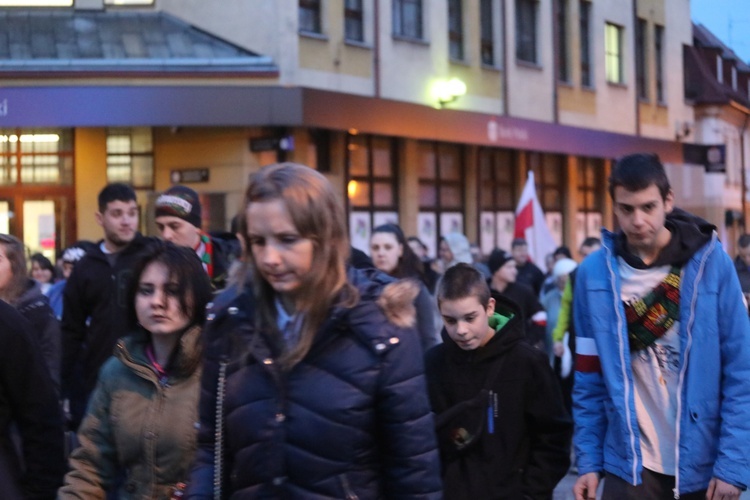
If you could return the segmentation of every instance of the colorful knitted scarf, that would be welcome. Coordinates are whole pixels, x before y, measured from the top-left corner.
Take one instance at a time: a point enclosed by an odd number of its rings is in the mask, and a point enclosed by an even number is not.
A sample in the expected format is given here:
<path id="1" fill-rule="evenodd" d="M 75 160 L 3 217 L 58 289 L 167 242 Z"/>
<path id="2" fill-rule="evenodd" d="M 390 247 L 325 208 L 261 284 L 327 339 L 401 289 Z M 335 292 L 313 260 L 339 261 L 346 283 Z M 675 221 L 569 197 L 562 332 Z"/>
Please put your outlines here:
<path id="1" fill-rule="evenodd" d="M 646 295 L 632 304 L 625 304 L 625 309 L 628 326 L 629 343 L 631 352 L 642 350 L 650 346 L 665 334 L 679 318 L 680 288 L 680 268 L 673 265 L 665 279 Z"/>
<path id="2" fill-rule="evenodd" d="M 213 257 L 214 250 L 212 241 L 209 235 L 202 232 L 201 231 L 198 245 L 195 249 L 197 253 L 203 246 L 203 252 L 198 254 L 208 274 L 209 278 L 214 278 Z"/>

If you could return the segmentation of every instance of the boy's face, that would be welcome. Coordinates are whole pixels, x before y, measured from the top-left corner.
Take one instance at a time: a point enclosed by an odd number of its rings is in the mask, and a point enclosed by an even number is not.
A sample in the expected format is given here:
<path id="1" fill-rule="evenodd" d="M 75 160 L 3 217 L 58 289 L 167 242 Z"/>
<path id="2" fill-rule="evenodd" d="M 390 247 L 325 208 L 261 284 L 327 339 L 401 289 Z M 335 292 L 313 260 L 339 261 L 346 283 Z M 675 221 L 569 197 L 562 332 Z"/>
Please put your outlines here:
<path id="1" fill-rule="evenodd" d="M 490 298 L 486 309 L 474 295 L 454 300 L 442 300 L 440 304 L 440 311 L 447 332 L 450 338 L 463 350 L 473 350 L 483 346 L 491 339 L 495 332 L 488 324 L 488 319 L 494 314 L 495 304 L 494 299 Z"/>

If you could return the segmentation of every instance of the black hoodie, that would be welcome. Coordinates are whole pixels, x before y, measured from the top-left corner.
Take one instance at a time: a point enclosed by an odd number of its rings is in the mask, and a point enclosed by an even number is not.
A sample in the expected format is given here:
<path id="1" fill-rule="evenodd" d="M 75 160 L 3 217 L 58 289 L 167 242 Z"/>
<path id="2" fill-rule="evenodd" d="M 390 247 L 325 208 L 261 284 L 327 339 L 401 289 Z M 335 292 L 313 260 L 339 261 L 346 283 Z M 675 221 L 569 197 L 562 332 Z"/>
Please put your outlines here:
<path id="1" fill-rule="evenodd" d="M 629 266 L 639 269 L 643 269 L 667 265 L 681 267 L 703 246 L 710 241 L 712 232 L 717 228 L 705 220 L 676 207 L 666 216 L 665 227 L 671 232 L 671 238 L 666 247 L 662 249 L 657 258 L 650 264 L 646 265 L 640 258 L 629 251 L 624 233 L 620 230 L 615 239 L 615 252 L 625 260 Z"/>
<path id="2" fill-rule="evenodd" d="M 458 455 L 442 452 L 444 499 L 518 499 L 523 498 L 550 499 L 555 486 L 568 470 L 572 422 L 565 409 L 558 384 L 543 353 L 525 342 L 524 322 L 517 305 L 499 296 L 496 300 L 496 310 L 505 316 L 514 315 L 483 347 L 470 351 L 461 350 L 443 330 L 444 343 L 430 349 L 426 355 L 426 372 L 430 398 L 434 413 L 440 414 L 458 403 L 474 398 L 483 388 L 488 375 L 497 362 L 502 364 L 491 390 L 498 395 L 498 407 L 494 433 L 490 433 L 486 425 L 477 445 Z"/>

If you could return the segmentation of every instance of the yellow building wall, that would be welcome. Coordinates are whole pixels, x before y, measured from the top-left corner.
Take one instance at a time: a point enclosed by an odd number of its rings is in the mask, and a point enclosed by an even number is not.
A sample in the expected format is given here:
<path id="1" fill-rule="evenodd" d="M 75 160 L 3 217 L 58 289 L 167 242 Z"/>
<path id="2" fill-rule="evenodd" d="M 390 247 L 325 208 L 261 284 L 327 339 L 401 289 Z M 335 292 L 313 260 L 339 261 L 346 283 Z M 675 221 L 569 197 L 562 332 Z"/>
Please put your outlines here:
<path id="1" fill-rule="evenodd" d="M 583 114 L 596 115 L 597 111 L 597 104 L 596 93 L 590 90 L 573 87 L 566 85 L 558 85 L 558 108 L 562 111 L 568 111 Z"/>
<path id="2" fill-rule="evenodd" d="M 95 241 L 99 240 L 103 237 L 101 227 L 96 223 L 95 214 L 98 210 L 97 197 L 100 190 L 107 184 L 106 171 L 106 132 L 104 128 L 76 128 L 75 133 L 75 167 L 74 180 L 76 188 L 75 193 L 75 210 L 77 225 L 77 238 Z"/>
<path id="3" fill-rule="evenodd" d="M 645 103 L 641 102 L 639 105 L 639 111 L 640 121 L 642 125 L 651 125 L 663 127 L 669 126 L 669 117 L 668 108 L 652 103 Z"/>

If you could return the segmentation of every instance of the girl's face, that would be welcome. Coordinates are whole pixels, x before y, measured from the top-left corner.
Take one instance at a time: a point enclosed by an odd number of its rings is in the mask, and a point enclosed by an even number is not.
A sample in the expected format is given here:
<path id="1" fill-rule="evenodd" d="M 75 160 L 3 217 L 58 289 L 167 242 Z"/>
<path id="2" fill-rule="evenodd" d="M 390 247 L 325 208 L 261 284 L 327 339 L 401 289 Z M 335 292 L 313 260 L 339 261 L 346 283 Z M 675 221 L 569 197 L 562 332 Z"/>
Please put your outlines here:
<path id="1" fill-rule="evenodd" d="M 516 261 L 512 259 L 509 260 L 502 266 L 496 271 L 495 277 L 506 283 L 512 283 L 516 281 L 517 273 L 518 273 L 517 268 Z"/>
<path id="2" fill-rule="evenodd" d="M 403 245 L 399 243 L 395 235 L 387 232 L 379 232 L 373 234 L 370 241 L 371 252 L 374 264 L 376 268 L 390 275 L 396 269 L 403 254 Z"/>
<path id="3" fill-rule="evenodd" d="M 169 335 L 188 327 L 190 320 L 188 312 L 182 311 L 178 297 L 183 292 L 175 280 L 169 280 L 169 273 L 167 268 L 162 262 L 153 262 L 146 266 L 140 277 L 135 299 L 136 316 L 140 324 L 153 335 Z"/>
<path id="4" fill-rule="evenodd" d="M 52 278 L 52 274 L 49 270 L 44 268 L 40 266 L 38 262 L 32 260 L 31 274 L 33 279 L 40 283 L 47 283 L 51 282 Z"/>
<path id="5" fill-rule="evenodd" d="M 261 276 L 280 296 L 282 301 L 293 304 L 295 299 L 302 290 L 304 279 L 311 269 L 314 256 L 314 245 L 312 240 L 301 235 L 295 226 L 285 203 L 279 199 L 250 203 L 246 209 L 247 229 L 247 241 L 257 269 Z"/>
<path id="6" fill-rule="evenodd" d="M 0 291 L 5 290 L 11 281 L 13 276 L 10 262 L 7 258 L 5 245 L 0 244 Z"/>
<path id="7" fill-rule="evenodd" d="M 439 258 L 446 264 L 452 262 L 454 257 L 449 245 L 445 240 L 441 240 L 439 244 L 438 253 Z"/>

